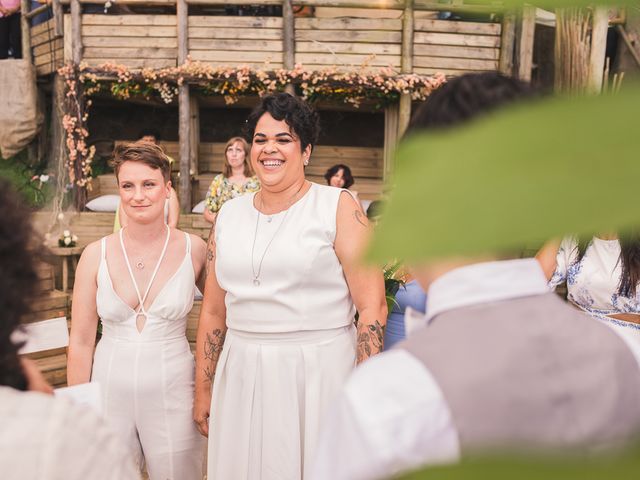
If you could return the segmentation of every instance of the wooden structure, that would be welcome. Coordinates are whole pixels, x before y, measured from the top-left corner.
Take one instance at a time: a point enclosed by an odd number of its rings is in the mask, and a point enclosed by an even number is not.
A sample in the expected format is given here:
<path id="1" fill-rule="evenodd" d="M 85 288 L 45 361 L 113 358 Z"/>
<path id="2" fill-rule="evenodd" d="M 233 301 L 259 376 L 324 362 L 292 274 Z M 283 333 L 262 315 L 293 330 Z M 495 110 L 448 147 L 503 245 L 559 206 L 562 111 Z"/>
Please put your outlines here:
<path id="1" fill-rule="evenodd" d="M 56 69 L 68 62 L 83 63 L 93 66 L 108 63 L 121 64 L 131 68 L 159 68 L 181 66 L 188 58 L 213 65 L 245 65 L 265 69 L 293 68 L 296 63 L 315 70 L 331 67 L 344 70 L 391 68 L 399 73 L 460 75 L 469 72 L 498 70 L 526 78 L 530 77 L 534 19 L 526 12 L 503 12 L 500 6 L 463 5 L 458 2 L 444 4 L 429 0 L 265 0 L 261 1 L 189 0 L 118 0 L 117 5 L 134 9 L 152 5 L 161 13 L 99 14 L 82 12 L 86 0 L 53 0 L 54 19 L 33 27 L 23 26 L 28 43 L 33 47 L 33 61 L 40 76 L 55 74 Z M 404 94 L 398 105 L 390 105 L 385 112 L 384 148 L 364 150 L 354 147 L 318 146 L 308 173 L 316 181 L 328 166 L 340 162 L 349 164 L 355 172 L 357 190 L 370 199 L 380 195 L 384 178 L 390 173 L 393 148 L 407 126 L 411 113 L 411 98 Z M 188 84 L 179 87 L 179 144 L 168 153 L 179 159 L 181 205 L 186 209 L 201 199 L 212 174 L 219 172 L 221 157 L 218 144 L 199 144 L 198 112 L 200 100 L 191 93 Z M 282 6 L 282 16 L 229 16 L 223 9 L 230 3 L 236 5 L 254 4 Z M 483 15 L 486 21 L 440 20 L 439 12 L 461 12 Z M 303 6 L 316 8 L 312 16 L 296 16 L 293 10 Z M 190 171 L 196 173 L 196 184 L 190 182 Z M 202 15 L 202 7 L 206 7 L 214 14 Z"/>

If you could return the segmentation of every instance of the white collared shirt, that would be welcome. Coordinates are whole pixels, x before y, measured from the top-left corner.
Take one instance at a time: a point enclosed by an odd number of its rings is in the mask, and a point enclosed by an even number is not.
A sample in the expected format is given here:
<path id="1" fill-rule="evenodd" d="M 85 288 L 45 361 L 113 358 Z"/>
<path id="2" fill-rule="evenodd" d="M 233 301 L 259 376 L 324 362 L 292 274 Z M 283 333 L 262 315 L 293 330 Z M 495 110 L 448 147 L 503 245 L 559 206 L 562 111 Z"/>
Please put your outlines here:
<path id="1" fill-rule="evenodd" d="M 318 443 L 316 457 L 308 480 L 370 480 L 388 478 L 398 473 L 428 464 L 456 462 L 460 457 L 459 441 L 450 410 L 437 383 L 424 364 L 402 349 L 388 351 L 369 359 L 354 371 L 337 400 L 327 413 Z M 521 297 L 548 293 L 547 281 L 536 259 L 523 259 L 475 264 L 453 270 L 437 279 L 429 289 L 427 297 L 427 315 L 418 320 L 424 327 L 435 315 L 451 309 Z M 415 324 L 417 314 L 413 311 L 412 316 Z"/>

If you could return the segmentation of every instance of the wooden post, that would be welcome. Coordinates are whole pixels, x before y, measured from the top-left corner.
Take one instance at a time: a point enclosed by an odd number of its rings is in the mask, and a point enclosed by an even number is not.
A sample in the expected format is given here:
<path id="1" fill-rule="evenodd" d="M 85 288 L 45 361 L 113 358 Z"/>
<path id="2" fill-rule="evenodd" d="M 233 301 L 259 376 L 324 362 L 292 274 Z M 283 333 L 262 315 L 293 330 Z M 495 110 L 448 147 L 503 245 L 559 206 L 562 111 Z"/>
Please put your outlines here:
<path id="1" fill-rule="evenodd" d="M 79 0 L 70 0 L 72 43 L 72 60 L 74 64 L 79 65 L 82 60 L 82 33 L 81 28 L 82 28 L 81 5 Z"/>
<path id="2" fill-rule="evenodd" d="M 65 190 L 65 186 L 68 182 L 68 170 L 66 164 L 67 153 L 66 152 L 66 142 L 65 133 L 62 120 L 64 115 L 64 102 L 65 96 L 64 87 L 64 80 L 61 75 L 56 72 L 53 77 L 51 113 L 51 131 L 49 151 L 49 165 L 51 165 L 56 173 L 56 188 L 55 199 L 53 203 L 54 207 L 62 204 Z"/>
<path id="3" fill-rule="evenodd" d="M 608 11 L 607 7 L 597 6 L 593 8 L 592 19 L 591 50 L 590 48 L 588 79 L 588 89 L 594 93 L 599 93 L 602 89 L 606 50 L 608 23 Z"/>
<path id="4" fill-rule="evenodd" d="M 191 163 L 190 92 L 188 84 L 183 84 L 179 86 L 179 151 L 180 173 L 179 197 L 181 209 L 185 214 L 191 211 Z M 179 66 L 183 64 L 187 61 L 188 49 L 188 6 L 186 0 L 178 0 L 177 7 L 178 62 Z"/>
<path id="5" fill-rule="evenodd" d="M 283 0 L 282 4 L 283 26 L 283 64 L 284 68 L 290 70 L 294 68 L 295 64 L 295 35 L 294 31 L 295 27 L 294 23 L 295 21 L 293 12 L 292 1 L 290 0 Z"/>
<path id="6" fill-rule="evenodd" d="M 386 182 L 392 173 L 394 168 L 394 157 L 395 147 L 398 140 L 398 122 L 399 104 L 392 104 L 385 108 L 384 140 L 383 161 L 383 178 Z"/>
<path id="7" fill-rule="evenodd" d="M 293 12 L 292 0 L 282 0 L 283 30 L 283 65 L 284 69 L 291 70 L 295 67 L 295 20 Z M 295 89 L 292 83 L 285 86 L 285 91 L 295 96 Z"/>
<path id="8" fill-rule="evenodd" d="M 22 58 L 32 64 L 31 39 L 30 20 L 24 15 L 30 11 L 30 0 L 21 0 L 21 30 Z"/>
<path id="9" fill-rule="evenodd" d="M 516 14 L 512 11 L 505 11 L 503 17 L 500 49 L 499 66 L 499 72 L 507 76 L 513 76 L 513 68 L 516 26 Z"/>
<path id="10" fill-rule="evenodd" d="M 405 8 L 403 14 L 403 23 L 401 55 L 401 73 L 411 73 L 413 70 L 413 48 L 414 26 L 414 17 L 413 0 L 405 0 Z M 411 94 L 401 94 L 399 105 L 398 120 L 398 133 L 397 138 L 401 138 L 405 131 L 409 123 L 411 115 Z"/>
<path id="11" fill-rule="evenodd" d="M 533 53 L 535 26 L 535 7 L 526 5 L 523 6 L 518 19 L 516 31 L 516 47 L 515 76 L 519 79 L 528 82 L 531 80 L 531 73 L 533 61 Z"/>
<path id="12" fill-rule="evenodd" d="M 199 172 L 198 160 L 199 156 L 200 130 L 200 115 L 198 98 L 194 95 L 190 95 L 190 138 L 189 136 L 190 144 L 190 169 L 194 174 L 198 174 Z"/>
<path id="13" fill-rule="evenodd" d="M 52 0 L 52 7 L 54 22 L 54 32 L 56 37 L 62 37 L 64 33 L 64 15 L 62 5 L 60 0 Z"/>

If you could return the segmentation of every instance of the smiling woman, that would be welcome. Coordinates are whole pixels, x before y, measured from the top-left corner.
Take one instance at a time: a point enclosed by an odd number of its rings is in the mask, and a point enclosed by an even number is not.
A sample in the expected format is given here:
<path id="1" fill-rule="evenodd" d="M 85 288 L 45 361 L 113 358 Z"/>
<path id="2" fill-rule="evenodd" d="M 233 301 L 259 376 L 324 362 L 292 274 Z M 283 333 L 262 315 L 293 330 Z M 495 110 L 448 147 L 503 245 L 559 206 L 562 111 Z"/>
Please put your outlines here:
<path id="1" fill-rule="evenodd" d="M 202 479 L 202 440 L 191 419 L 191 405 L 193 396 L 194 364 L 185 333 L 187 316 L 193 304 L 196 280 L 204 281 L 205 243 L 199 238 L 169 227 L 164 220 L 164 205 L 171 192 L 168 158 L 159 147 L 146 141 L 120 146 L 115 151 L 115 168 L 122 207 L 128 218 L 128 225 L 117 232 L 87 246 L 82 255 L 77 269 L 73 295 L 72 322 L 68 360 L 68 385 L 91 381 L 100 382 L 102 389 L 102 401 L 105 417 L 118 431 L 140 466 L 146 464 L 150 479 Z M 98 317 L 103 323 L 102 337 L 94 351 Z"/>
<path id="2" fill-rule="evenodd" d="M 358 260 L 369 235 L 369 224 L 352 196 L 343 190 L 307 182 L 303 169 L 310 161 L 318 133 L 318 115 L 301 100 L 284 93 L 265 97 L 247 120 L 247 136 L 252 139 L 251 164 L 262 185 L 261 191 L 228 201 L 218 213 L 208 244 L 206 289 L 197 333 L 195 419 L 202 434 L 209 435 L 208 478 L 259 479 L 303 478 L 315 446 L 317 430 L 328 401 L 336 393 L 357 362 L 381 351 L 387 313 L 381 271 L 361 266 Z M 354 327 L 355 309 L 359 312 L 359 323 Z"/>

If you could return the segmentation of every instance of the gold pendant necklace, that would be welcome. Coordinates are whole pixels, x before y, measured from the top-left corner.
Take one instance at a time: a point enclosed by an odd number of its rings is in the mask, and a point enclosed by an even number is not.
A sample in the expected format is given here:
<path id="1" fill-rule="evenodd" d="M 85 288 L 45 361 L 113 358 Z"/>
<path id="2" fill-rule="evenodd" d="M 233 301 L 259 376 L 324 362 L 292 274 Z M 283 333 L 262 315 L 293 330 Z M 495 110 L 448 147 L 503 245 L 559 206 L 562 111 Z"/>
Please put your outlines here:
<path id="1" fill-rule="evenodd" d="M 256 270 L 254 260 L 255 248 L 258 230 L 260 216 L 263 214 L 259 211 L 263 209 L 263 198 L 261 194 L 260 199 L 260 209 L 257 209 L 258 213 L 256 221 L 256 225 L 254 233 L 251 256 L 251 262 L 253 278 L 253 285 L 257 287 L 260 286 L 260 277 L 262 270 L 262 265 L 266 255 L 270 247 L 283 225 L 290 210 L 290 208 L 295 198 L 303 189 L 307 182 L 305 180 L 301 186 L 290 199 L 285 209 L 285 213 L 280 224 L 269 241 L 261 257 Z M 271 223 L 274 213 L 271 217 L 266 215 L 267 223 Z"/>

